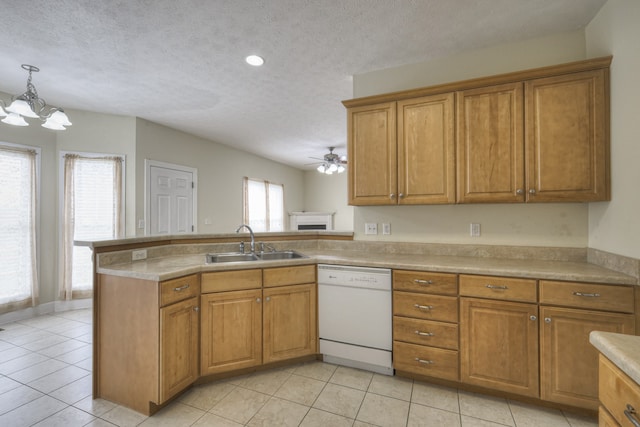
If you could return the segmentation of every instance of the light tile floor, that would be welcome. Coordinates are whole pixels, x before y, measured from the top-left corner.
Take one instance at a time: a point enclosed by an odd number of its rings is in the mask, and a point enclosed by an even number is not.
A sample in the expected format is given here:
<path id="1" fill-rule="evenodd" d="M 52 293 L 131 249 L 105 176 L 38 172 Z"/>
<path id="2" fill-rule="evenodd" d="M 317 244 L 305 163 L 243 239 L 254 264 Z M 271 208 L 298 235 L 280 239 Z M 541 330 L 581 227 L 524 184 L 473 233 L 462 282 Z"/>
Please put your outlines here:
<path id="1" fill-rule="evenodd" d="M 185 393 L 176 401 L 153 416 L 148 417 L 101 399 L 93 400 L 91 394 L 92 349 L 91 310 L 76 310 L 0 325 L 0 379 L 0 426 L 169 426 L 239 426 L 364 427 L 368 426 L 411 427 L 425 426 L 446 427 L 596 427 L 597 420 L 555 410 L 541 408 L 508 400 L 460 391 L 396 377 L 390 377 L 320 362 L 315 362 L 262 372 L 195 387 Z"/>

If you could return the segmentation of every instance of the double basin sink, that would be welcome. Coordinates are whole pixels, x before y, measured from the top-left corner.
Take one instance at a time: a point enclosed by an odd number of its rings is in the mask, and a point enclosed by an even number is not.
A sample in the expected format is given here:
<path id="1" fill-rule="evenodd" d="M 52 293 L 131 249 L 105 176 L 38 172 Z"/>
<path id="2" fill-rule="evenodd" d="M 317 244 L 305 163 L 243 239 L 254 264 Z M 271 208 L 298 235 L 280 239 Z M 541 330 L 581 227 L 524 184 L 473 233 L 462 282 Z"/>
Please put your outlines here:
<path id="1" fill-rule="evenodd" d="M 239 252 L 235 253 L 206 254 L 206 262 L 209 263 L 237 262 L 252 261 L 287 260 L 292 259 L 306 258 L 308 257 L 296 251 L 290 250 L 283 251 L 266 252 L 250 253 L 243 253 Z"/>

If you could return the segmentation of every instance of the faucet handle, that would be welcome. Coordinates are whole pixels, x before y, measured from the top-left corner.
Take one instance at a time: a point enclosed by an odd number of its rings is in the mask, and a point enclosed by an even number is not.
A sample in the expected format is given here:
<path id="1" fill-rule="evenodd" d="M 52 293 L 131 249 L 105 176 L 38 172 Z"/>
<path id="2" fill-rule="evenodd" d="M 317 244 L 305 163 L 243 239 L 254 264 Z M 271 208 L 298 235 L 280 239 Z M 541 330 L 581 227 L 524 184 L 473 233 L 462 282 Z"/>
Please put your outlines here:
<path id="1" fill-rule="evenodd" d="M 245 245 L 244 241 L 241 241 L 239 245 L 239 252 L 243 253 L 244 255 L 245 249 Z"/>

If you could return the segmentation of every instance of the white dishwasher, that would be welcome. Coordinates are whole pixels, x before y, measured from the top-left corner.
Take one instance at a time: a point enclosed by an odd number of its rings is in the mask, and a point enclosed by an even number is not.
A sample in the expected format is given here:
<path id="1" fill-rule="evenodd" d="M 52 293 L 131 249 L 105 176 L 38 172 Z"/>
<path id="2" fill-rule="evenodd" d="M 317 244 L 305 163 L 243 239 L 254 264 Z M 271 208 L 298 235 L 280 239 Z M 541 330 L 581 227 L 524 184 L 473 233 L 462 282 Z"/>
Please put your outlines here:
<path id="1" fill-rule="evenodd" d="M 392 316 L 391 269 L 318 264 L 318 301 L 320 352 L 326 362 L 369 370 L 388 375 L 393 375 L 392 358 Z"/>

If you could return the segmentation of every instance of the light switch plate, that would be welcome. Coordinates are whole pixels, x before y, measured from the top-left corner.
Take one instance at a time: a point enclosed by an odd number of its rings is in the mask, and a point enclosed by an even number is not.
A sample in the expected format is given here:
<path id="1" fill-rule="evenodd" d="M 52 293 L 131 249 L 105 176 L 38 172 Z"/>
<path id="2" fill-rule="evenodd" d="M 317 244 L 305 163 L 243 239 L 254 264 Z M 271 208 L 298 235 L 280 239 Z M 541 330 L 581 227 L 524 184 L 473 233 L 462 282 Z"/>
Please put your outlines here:
<path id="1" fill-rule="evenodd" d="M 378 234 L 377 227 L 377 223 L 365 223 L 365 234 L 374 235 Z"/>
<path id="2" fill-rule="evenodd" d="M 391 227 L 390 223 L 383 223 L 382 226 L 382 234 L 385 235 L 390 235 L 391 233 Z"/>
<path id="3" fill-rule="evenodd" d="M 139 249 L 141 250 L 136 250 L 132 251 L 132 261 L 143 260 L 147 258 L 147 250 L 145 249 Z"/>
<path id="4" fill-rule="evenodd" d="M 470 226 L 470 233 L 471 237 L 480 237 L 481 233 L 481 228 L 479 223 L 471 223 Z"/>

